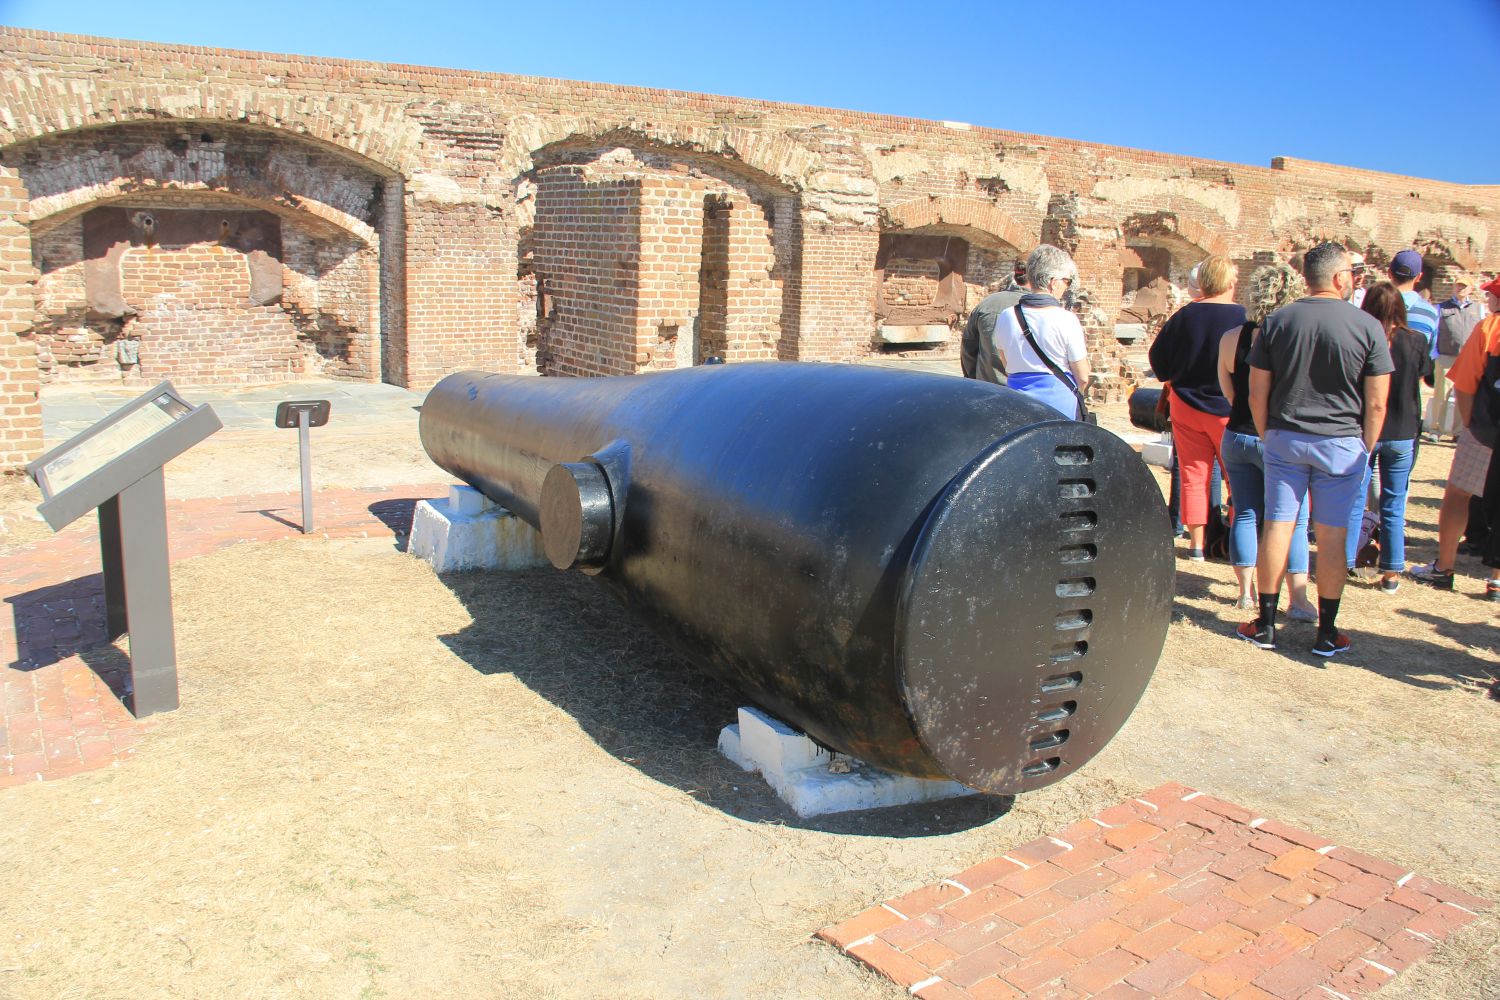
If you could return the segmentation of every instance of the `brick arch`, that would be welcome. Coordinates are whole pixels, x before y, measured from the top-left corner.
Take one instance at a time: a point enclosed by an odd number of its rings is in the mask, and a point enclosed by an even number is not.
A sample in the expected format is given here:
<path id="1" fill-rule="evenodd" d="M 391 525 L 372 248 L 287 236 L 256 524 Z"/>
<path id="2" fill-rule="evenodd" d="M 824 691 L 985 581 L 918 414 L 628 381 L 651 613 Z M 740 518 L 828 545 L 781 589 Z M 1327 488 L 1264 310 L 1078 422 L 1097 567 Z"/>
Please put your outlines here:
<path id="1" fill-rule="evenodd" d="M 1414 246 L 1426 257 L 1433 257 L 1445 262 L 1449 262 L 1469 272 L 1476 272 L 1480 270 L 1480 260 L 1466 247 L 1456 246 L 1451 242 L 1439 236 L 1424 237 L 1419 234 L 1414 242 Z"/>
<path id="2" fill-rule="evenodd" d="M 501 161 L 517 179 L 534 168 L 538 159 L 557 149 L 606 143 L 627 147 L 676 151 L 723 159 L 742 166 L 755 180 L 770 187 L 801 193 L 818 164 L 816 155 L 783 135 L 735 127 L 679 125 L 659 125 L 650 123 L 583 121 L 523 116 L 513 121 Z"/>
<path id="3" fill-rule="evenodd" d="M 410 177 L 418 168 L 418 150 L 423 131 L 396 105 L 359 102 L 334 96 L 269 94 L 256 90 L 209 85 L 196 86 L 150 85 L 115 86 L 105 83 L 91 91 L 52 78 L 6 74 L 0 80 L 8 92 L 11 117 L 0 123 L 0 148 L 64 132 L 136 122 L 192 122 L 248 125 L 294 135 L 329 147 L 358 160 L 380 175 Z"/>
<path id="4" fill-rule="evenodd" d="M 1224 237 L 1191 218 L 1170 211 L 1129 216 L 1121 226 L 1122 235 L 1144 237 L 1157 240 L 1181 253 L 1200 252 L 1205 256 L 1212 254 L 1229 255 L 1228 244 Z"/>
<path id="5" fill-rule="evenodd" d="M 1019 252 L 1030 251 L 1039 241 L 1037 234 L 1023 226 L 992 204 L 978 199 L 955 197 L 942 197 L 907 202 L 882 211 L 882 223 L 886 229 L 914 229 L 936 225 L 963 226 L 987 233 Z"/>

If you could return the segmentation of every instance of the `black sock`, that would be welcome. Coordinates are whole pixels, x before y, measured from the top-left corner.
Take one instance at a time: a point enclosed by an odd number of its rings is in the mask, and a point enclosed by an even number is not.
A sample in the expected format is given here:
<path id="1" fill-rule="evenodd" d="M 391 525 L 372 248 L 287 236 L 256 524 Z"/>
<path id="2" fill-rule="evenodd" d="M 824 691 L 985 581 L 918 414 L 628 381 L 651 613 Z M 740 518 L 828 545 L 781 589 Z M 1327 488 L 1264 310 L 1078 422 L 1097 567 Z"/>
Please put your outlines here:
<path id="1" fill-rule="evenodd" d="M 1324 598 L 1320 597 L 1318 601 L 1319 609 L 1319 616 L 1318 631 L 1320 635 L 1336 635 L 1336 617 L 1339 609 L 1340 599 L 1334 598 Z"/>
<path id="2" fill-rule="evenodd" d="M 1263 626 L 1274 628 L 1279 597 L 1279 593 L 1274 592 L 1269 594 L 1263 593 L 1258 594 L 1260 614 L 1260 622 Z"/>

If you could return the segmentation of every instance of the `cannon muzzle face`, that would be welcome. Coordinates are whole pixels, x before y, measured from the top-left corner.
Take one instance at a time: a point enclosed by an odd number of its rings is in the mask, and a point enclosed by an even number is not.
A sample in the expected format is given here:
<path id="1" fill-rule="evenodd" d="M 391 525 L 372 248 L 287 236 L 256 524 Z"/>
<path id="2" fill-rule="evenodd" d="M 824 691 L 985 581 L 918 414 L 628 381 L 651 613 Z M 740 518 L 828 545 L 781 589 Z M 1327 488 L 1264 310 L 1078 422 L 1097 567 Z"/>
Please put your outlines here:
<path id="1" fill-rule="evenodd" d="M 919 532 L 903 581 L 896 650 L 907 703 L 920 741 L 947 774 L 971 787 L 994 793 L 1019 793 L 1052 783 L 1091 758 L 1121 728 L 1146 687 L 1162 647 L 1173 594 L 1171 535 L 1158 489 L 1144 465 L 1118 437 L 1086 424 L 1059 421 L 1031 425 L 993 444 L 947 485 Z"/>

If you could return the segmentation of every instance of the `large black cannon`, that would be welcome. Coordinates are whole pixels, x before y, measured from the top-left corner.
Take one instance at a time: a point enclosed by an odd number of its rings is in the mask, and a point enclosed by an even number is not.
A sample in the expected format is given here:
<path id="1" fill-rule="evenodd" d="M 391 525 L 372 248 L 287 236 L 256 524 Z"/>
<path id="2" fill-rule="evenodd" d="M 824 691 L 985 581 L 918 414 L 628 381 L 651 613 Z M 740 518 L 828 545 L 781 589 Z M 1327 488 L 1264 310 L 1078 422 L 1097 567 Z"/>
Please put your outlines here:
<path id="1" fill-rule="evenodd" d="M 1120 439 L 1004 388 L 954 377 L 842 365 L 770 363 L 708 366 L 657 374 L 600 378 L 545 378 L 462 372 L 435 385 L 421 410 L 421 440 L 432 460 L 539 529 L 550 561 L 590 573 L 707 670 L 827 746 L 899 774 L 951 778 L 987 793 L 1015 793 L 1051 784 L 1087 761 L 1121 728 L 1146 687 L 1162 647 L 1174 590 L 1170 530 L 1161 494 L 1138 456 Z"/>

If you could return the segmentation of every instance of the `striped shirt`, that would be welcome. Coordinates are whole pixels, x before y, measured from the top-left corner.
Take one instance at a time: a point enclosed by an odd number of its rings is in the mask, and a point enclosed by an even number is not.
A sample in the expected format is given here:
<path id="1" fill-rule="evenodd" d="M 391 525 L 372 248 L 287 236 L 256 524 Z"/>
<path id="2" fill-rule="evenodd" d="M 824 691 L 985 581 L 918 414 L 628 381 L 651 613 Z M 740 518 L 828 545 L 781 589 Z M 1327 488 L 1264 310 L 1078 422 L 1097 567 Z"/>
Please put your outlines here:
<path id="1" fill-rule="evenodd" d="M 1411 329 L 1427 338 L 1431 357 L 1437 357 L 1437 332 L 1439 317 L 1437 307 L 1423 298 L 1416 291 L 1404 291 L 1402 296 L 1407 312 L 1407 325 Z"/>

